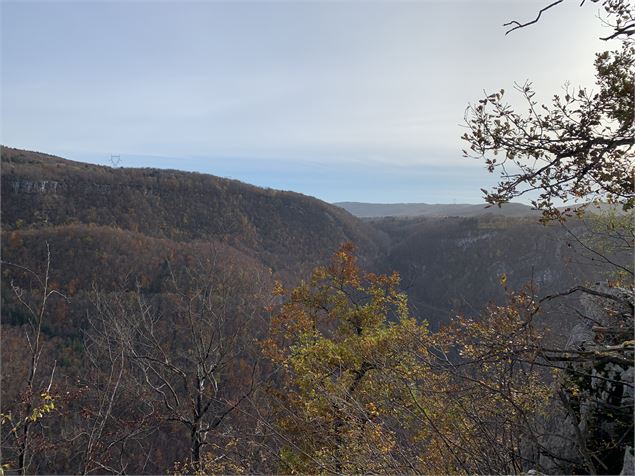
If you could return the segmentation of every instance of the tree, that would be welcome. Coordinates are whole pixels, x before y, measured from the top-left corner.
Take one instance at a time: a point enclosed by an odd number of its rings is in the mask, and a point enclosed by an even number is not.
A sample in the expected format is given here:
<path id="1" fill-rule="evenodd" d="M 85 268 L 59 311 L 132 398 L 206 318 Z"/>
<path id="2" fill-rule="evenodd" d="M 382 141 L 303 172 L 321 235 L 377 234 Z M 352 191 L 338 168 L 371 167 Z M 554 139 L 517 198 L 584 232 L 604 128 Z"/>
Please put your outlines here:
<path id="1" fill-rule="evenodd" d="M 3 405 L 3 411 L 0 415 L 0 424 L 2 428 L 2 447 L 10 451 L 8 458 L 2 462 L 2 470 L 10 469 L 26 475 L 31 472 L 33 459 L 38 456 L 36 449 L 44 446 L 42 439 L 34 436 L 34 430 L 41 428 L 42 420 L 55 410 L 55 397 L 53 387 L 56 363 L 42 358 L 46 356 L 43 331 L 51 299 L 57 297 L 66 298 L 52 284 L 50 277 L 51 253 L 47 242 L 44 271 L 38 273 L 28 268 L 3 261 L 2 265 L 16 268 L 23 273 L 25 279 L 29 284 L 29 289 L 23 289 L 17 282 L 11 281 L 11 288 L 24 313 L 22 351 L 27 363 L 26 368 L 19 369 L 23 380 L 8 381 L 4 363 L 12 358 L 8 355 L 3 355 L 3 389 L 9 385 L 13 386 L 14 397 L 9 405 Z M 5 346 L 11 347 L 3 332 L 3 351 Z"/>
<path id="2" fill-rule="evenodd" d="M 263 343 L 264 352 L 284 370 L 284 387 L 277 393 L 278 430 L 283 437 L 280 470 L 285 473 L 306 472 L 352 473 L 404 471 L 412 454 L 400 454 L 396 449 L 410 418 L 400 413 L 395 400 L 408 401 L 407 406 L 412 409 L 414 402 L 409 394 L 415 381 L 422 378 L 423 367 L 416 362 L 415 351 L 427 338 L 427 326 L 409 315 L 406 296 L 398 291 L 399 277 L 362 273 L 357 266 L 351 245 L 345 245 L 335 255 L 329 267 L 317 267 L 309 281 L 288 292 L 278 285 L 276 294 L 287 298 L 272 318 L 271 338 Z"/>
<path id="3" fill-rule="evenodd" d="M 167 261 L 166 265 L 170 277 L 161 295 L 153 296 L 141 291 L 96 296 L 96 314 L 90 318 L 93 324 L 89 333 L 92 343 L 108 350 L 117 349 L 119 362 L 129 362 L 130 377 L 142 391 L 145 406 L 155 409 L 160 422 L 177 430 L 185 430 L 189 455 L 179 458 L 192 471 L 198 471 L 206 448 L 213 442 L 216 446 L 226 436 L 221 432 L 237 409 L 254 390 L 258 377 L 258 359 L 254 353 L 253 338 L 246 333 L 258 327 L 253 325 L 264 306 L 261 296 L 262 277 L 247 263 L 237 260 L 231 265 L 227 264 L 228 256 L 214 253 L 209 257 L 185 266 L 174 267 Z M 172 449 L 180 448 L 177 442 Z"/>
<path id="4" fill-rule="evenodd" d="M 113 320 L 97 318 L 108 312 L 107 307 L 118 299 L 107 300 L 103 294 L 95 289 L 93 293 L 94 308 L 88 314 L 88 328 L 84 333 L 83 355 L 87 364 L 78 383 L 77 398 L 73 408 L 78 417 L 67 431 L 73 436 L 69 439 L 73 445 L 74 463 L 78 474 L 91 474 L 105 472 L 113 474 L 122 474 L 130 472 L 143 473 L 148 460 L 146 456 L 152 448 L 152 434 L 160 423 L 159 416 L 146 389 L 138 385 L 131 371 L 131 363 L 125 343 L 112 337 L 112 329 L 107 328 Z M 137 455 L 124 456 L 133 452 Z"/>
<path id="5" fill-rule="evenodd" d="M 576 314 L 580 320 L 566 343 L 533 341 L 520 355 L 533 351 L 532 363 L 555 371 L 554 399 L 546 420 L 540 437 L 528 439 L 539 449 L 534 466 L 548 472 L 604 474 L 620 472 L 633 446 L 633 307 L 632 260 L 624 264 L 613 256 L 615 252 L 633 254 L 633 214 L 619 215 L 635 207 L 634 175 L 635 95 L 634 83 L 635 49 L 632 37 L 635 32 L 634 7 L 628 0 L 603 0 L 606 22 L 614 31 L 604 39 L 621 41 L 621 49 L 597 54 L 595 62 L 597 92 L 565 86 L 564 96 L 554 95 L 551 105 L 538 105 L 531 83 L 516 86 L 528 107 L 528 114 L 520 114 L 503 101 L 504 90 L 491 94 L 466 110 L 468 131 L 463 137 L 471 147 L 464 155 L 484 160 L 490 172 L 501 171 L 501 183 L 491 191 L 483 190 L 489 203 L 500 204 L 529 193 L 538 194 L 532 204 L 543 212 L 543 222 L 556 219 L 564 224 L 574 210 L 571 205 L 587 201 L 606 202 L 620 207 L 619 213 L 612 211 L 604 218 L 591 218 L 591 232 L 582 237 L 567 228 L 573 240 L 592 259 L 618 272 L 604 285 L 582 283 L 566 291 L 554 293 L 532 303 L 534 316 L 551 301 L 581 294 L 580 302 L 564 312 Z M 563 2 L 558 0 L 543 8 L 534 20 L 523 23 L 516 21 L 508 22 L 509 33 L 537 22 L 543 13 Z M 511 349 L 500 354 L 513 362 L 520 356 Z M 500 342 L 512 342 L 516 332 L 500 334 Z M 577 217 L 583 215 L 582 206 L 575 209 Z M 496 318 L 496 314 L 488 311 L 487 318 Z"/>
<path id="6" fill-rule="evenodd" d="M 462 137 L 469 143 L 469 151 L 464 151 L 465 156 L 484 160 L 490 172 L 500 171 L 502 181 L 491 191 L 484 190 L 486 201 L 498 205 L 534 191 L 538 196 L 531 201 L 535 207 L 543 211 L 545 219 L 561 218 L 565 215 L 557 208 L 562 204 L 571 204 L 581 200 L 599 200 L 620 204 L 625 211 L 635 206 L 635 194 L 633 188 L 635 165 L 633 159 L 635 128 L 633 120 L 635 112 L 635 96 L 634 81 L 635 51 L 632 36 L 635 32 L 634 7 L 628 0 L 604 0 L 603 4 L 607 18 L 606 22 L 613 26 L 614 33 L 605 39 L 619 39 L 622 49 L 597 54 L 595 61 L 597 93 L 585 88 L 575 89 L 566 84 L 563 95 L 554 95 L 550 105 L 538 104 L 531 82 L 515 86 L 528 107 L 528 114 L 520 114 L 503 101 L 504 89 L 489 95 L 466 110 L 467 131 Z M 533 21 L 525 23 L 514 21 L 506 25 L 514 25 L 507 33 L 537 22 L 541 14 Z M 560 0 L 543 9 L 540 13 L 560 3 Z"/>
<path id="7" fill-rule="evenodd" d="M 451 441 L 464 460 L 462 469 L 469 474 L 518 474 L 539 466 L 526 449 L 531 445 L 539 446 L 541 451 L 550 451 L 539 440 L 541 422 L 546 412 L 551 393 L 541 365 L 540 353 L 545 333 L 534 322 L 538 307 L 532 288 L 519 292 L 508 291 L 505 303 L 499 305 L 492 303 L 476 318 L 458 316 L 434 335 L 439 371 L 448 374 L 449 399 L 454 410 L 460 416 L 448 430 L 446 438 Z"/>
<path id="8" fill-rule="evenodd" d="M 436 333 L 429 333 L 426 321 L 419 322 L 409 314 L 406 295 L 398 290 L 399 275 L 378 275 L 362 272 L 357 265 L 351 246 L 345 246 L 334 256 L 330 266 L 317 268 L 309 281 L 288 292 L 279 286 L 276 293 L 285 299 L 273 315 L 271 338 L 263 342 L 263 350 L 282 370 L 282 389 L 271 389 L 277 417 L 277 430 L 281 444 L 280 471 L 284 473 L 363 473 L 484 474 L 519 473 L 537 466 L 526 451 L 529 442 L 535 442 L 550 396 L 539 359 L 542 337 L 540 330 L 531 322 L 539 306 L 530 292 L 510 293 L 508 302 L 502 306 L 491 305 L 479 320 L 472 320 L 462 317 Z"/>

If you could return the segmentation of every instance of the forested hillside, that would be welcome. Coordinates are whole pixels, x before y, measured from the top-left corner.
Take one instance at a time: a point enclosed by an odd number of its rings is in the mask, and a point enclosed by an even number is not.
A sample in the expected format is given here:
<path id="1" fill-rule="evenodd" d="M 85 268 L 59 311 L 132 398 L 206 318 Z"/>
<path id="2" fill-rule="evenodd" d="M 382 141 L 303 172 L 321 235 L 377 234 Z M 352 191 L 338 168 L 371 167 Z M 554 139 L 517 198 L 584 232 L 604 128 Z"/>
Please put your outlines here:
<path id="1" fill-rule="evenodd" d="M 236 181 L 203 174 L 151 169 L 122 169 L 79 163 L 48 155 L 2 147 L 2 222 L 4 231 L 40 230 L 44 228 L 77 225 L 101 226 L 179 242 L 214 239 L 243 250 L 250 250 L 272 268 L 287 268 L 304 262 L 313 263 L 326 256 L 342 242 L 353 241 L 369 257 L 377 252 L 378 240 L 373 229 L 339 208 L 300 194 L 260 188 Z M 89 229 L 83 228 L 81 233 L 90 233 Z"/>
<path id="2" fill-rule="evenodd" d="M 329 350 L 306 348 L 308 366 L 313 354 L 321 360 L 334 351 L 361 376 L 379 364 L 361 364 L 348 353 L 358 347 L 359 356 L 400 361 L 403 350 L 419 338 L 431 347 L 462 341 L 466 335 L 454 333 L 458 315 L 478 317 L 490 302 L 514 307 L 527 296 L 510 292 L 525 287 L 538 295 L 606 279 L 612 263 L 628 264 L 629 254 L 621 248 L 607 250 L 602 259 L 588 251 L 601 232 L 598 220 L 570 221 L 567 226 L 539 224 L 536 219 L 487 215 L 473 218 L 386 218 L 362 221 L 339 208 L 297 193 L 264 189 L 217 177 L 169 170 L 108 168 L 2 147 L 2 324 L 3 390 L 5 427 L 15 424 L 15 443 L 6 432 L 4 442 L 20 464 L 34 471 L 159 473 L 168 470 L 188 472 L 203 465 L 206 472 L 311 471 L 303 457 L 329 444 L 311 438 L 299 453 L 287 443 L 307 436 L 291 422 L 306 410 L 295 408 L 301 400 L 315 398 L 284 386 L 298 378 L 311 380 L 313 371 L 297 361 L 289 375 L 288 349 L 307 345 L 298 326 L 309 315 L 334 312 L 368 312 L 368 335 L 383 335 L 384 319 L 395 324 L 385 343 L 352 339 L 324 322 L 324 338 L 343 346 Z M 552 328 L 546 342 L 566 342 L 574 319 L 546 305 L 536 322 L 541 329 Z M 409 365 L 416 381 L 431 372 L 437 385 L 453 387 L 453 373 L 419 355 Z M 34 385 L 37 374 L 44 389 L 39 397 L 20 405 L 22 381 Z M 364 464 L 361 460 L 340 456 L 335 448 L 329 457 L 348 472 Z M 391 446 L 391 432 L 405 432 L 388 421 L 374 444 Z M 399 470 L 404 462 L 392 457 L 375 461 L 379 470 Z M 330 268 L 317 268 L 312 279 L 287 295 L 285 290 L 307 278 L 310 269 L 326 263 L 335 252 Z M 422 467 L 453 472 L 459 467 L 433 458 Z M 357 425 L 334 414 L 311 414 L 301 417 L 334 419 L 335 425 Z M 412 412 L 403 395 L 389 391 L 384 398 L 406 406 L 399 411 Z M 363 392 L 388 391 L 378 380 Z M 296 302 L 278 312 L 281 298 Z M 419 451 L 411 441 L 397 451 Z M 463 331 L 475 338 L 481 330 L 467 327 Z M 434 418 L 442 418 L 441 405 L 432 410 Z M 397 378 L 392 367 L 386 367 L 387 377 Z M 356 259 L 372 273 L 362 274 Z M 15 423 L 15 416 L 26 413 L 26 420 Z M 456 428 L 477 424 L 455 421 Z M 474 439 L 475 451 L 487 444 Z M 497 395 L 484 394 L 479 398 L 496 400 Z M 485 431 L 480 422 L 469 431 Z M 533 388 L 542 399 L 544 387 Z M 216 439 L 212 445 L 207 438 L 212 431 Z M 31 337 L 24 346 L 23 330 Z M 409 302 L 396 289 L 407 291 Z M 130 454 L 117 462 L 120 452 Z"/>
<path id="3" fill-rule="evenodd" d="M 85 164 L 34 152 L 2 148 L 2 223 L 5 260 L 33 268 L 41 265 L 46 242 L 52 251 L 52 271 L 60 288 L 72 294 L 96 283 L 103 289 L 138 284 L 151 289 L 165 272 L 164 263 L 181 255 L 194 255 L 207 247 L 249 256 L 272 276 L 291 282 L 324 260 L 344 242 L 354 243 L 361 259 L 372 267 L 386 272 L 399 271 L 420 316 L 437 325 L 462 310 L 479 309 L 491 299 L 501 299 L 504 294 L 498 280 L 503 273 L 516 288 L 533 281 L 536 286 L 558 284 L 564 287 L 575 282 L 574 276 L 590 264 L 580 256 L 577 243 L 561 226 L 540 226 L 536 219 L 486 216 L 478 218 L 391 218 L 363 221 L 334 206 L 300 194 L 265 189 L 209 175 L 150 169 L 121 169 Z M 599 279 L 603 271 L 590 268 L 587 281 Z"/>
<path id="4" fill-rule="evenodd" d="M 42 153 L 0 145 L 0 476 L 40 474 L 303 475 L 523 475 L 588 474 L 635 475 L 635 141 L 635 9 L 634 0 L 552 1 L 537 6 L 520 2 L 203 2 L 7 2 L 2 5 L 2 142 L 43 149 Z M 110 156 L 113 167 L 91 164 L 102 150 L 121 150 L 129 164 L 152 164 L 152 168 L 118 168 L 120 155 Z M 327 203 L 310 195 L 336 200 L 426 201 L 431 203 Z M 435 204 L 461 196 L 475 204 Z M 45 153 L 66 150 L 77 162 Z M 239 176 L 262 187 L 219 176 Z"/>
<path id="5" fill-rule="evenodd" d="M 434 326 L 446 322 L 460 312 L 474 313 L 490 302 L 503 300 L 505 292 L 499 281 L 503 275 L 511 288 L 518 289 L 530 284 L 538 289 L 566 288 L 578 282 L 580 276 L 585 276 L 584 281 L 590 283 L 604 278 L 606 269 L 586 255 L 583 248 L 565 228 L 556 224 L 545 226 L 530 218 L 489 217 L 476 218 L 428 218 L 410 219 L 388 218 L 368 222 L 392 238 L 381 264 L 383 271 L 398 270 L 409 295 L 411 302 Z M 580 236 L 594 235 L 586 223 L 570 224 Z M 623 262 L 628 260 L 628 254 L 623 254 L 618 258 Z"/>

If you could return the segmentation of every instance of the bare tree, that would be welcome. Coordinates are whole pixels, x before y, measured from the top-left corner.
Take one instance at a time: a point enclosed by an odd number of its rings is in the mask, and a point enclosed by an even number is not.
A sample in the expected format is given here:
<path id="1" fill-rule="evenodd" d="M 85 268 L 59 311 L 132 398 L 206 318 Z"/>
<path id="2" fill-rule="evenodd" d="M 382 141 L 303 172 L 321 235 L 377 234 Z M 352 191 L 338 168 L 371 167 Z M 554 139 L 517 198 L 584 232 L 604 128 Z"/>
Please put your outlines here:
<path id="1" fill-rule="evenodd" d="M 11 288 L 16 299 L 25 312 L 26 322 L 23 328 L 28 360 L 25 378 L 18 393 L 19 397 L 16 405 L 7 410 L 3 408 L 1 425 L 9 431 L 2 431 L 2 447 L 15 454 L 16 466 L 11 469 L 23 474 L 29 473 L 33 457 L 32 444 L 33 429 L 40 424 L 43 417 L 55 409 L 54 397 L 51 393 L 55 374 L 56 362 L 43 362 L 42 358 L 45 348 L 43 330 L 51 298 L 56 296 L 66 299 L 64 295 L 51 286 L 50 274 L 51 258 L 49 244 L 46 242 L 46 255 L 44 269 L 39 273 L 26 267 L 3 261 L 2 265 L 16 268 L 23 273 L 25 281 L 29 283 L 30 289 L 24 289 L 11 280 Z M 11 446 L 9 440 L 14 440 Z M 3 375 L 3 382 L 7 377 Z M 17 381 L 12 383 L 20 385 Z"/>
<path id="2" fill-rule="evenodd" d="M 186 429 L 190 461 L 195 469 L 200 464 L 204 448 L 210 443 L 209 436 L 213 433 L 218 436 L 223 426 L 239 406 L 254 390 L 258 376 L 258 364 L 253 343 L 263 302 L 261 290 L 265 276 L 248 261 L 228 263 L 228 259 L 238 259 L 216 249 L 211 256 L 186 266 L 177 266 L 166 261 L 169 277 L 160 296 L 148 294 L 140 288 L 133 292 L 97 296 L 97 310 L 90 335 L 98 329 L 99 341 L 117 351 L 109 357 L 114 364 L 122 365 L 111 377 L 111 396 L 123 371 L 123 361 L 129 362 L 131 375 L 139 387 L 144 389 L 147 400 L 144 404 L 159 411 L 162 420 Z M 112 401 L 105 401 L 102 406 L 108 411 Z"/>
<path id="3" fill-rule="evenodd" d="M 83 416 L 77 423 L 69 442 L 77 443 L 78 473 L 84 474 L 108 472 L 115 474 L 123 474 L 129 472 L 143 472 L 147 463 L 152 433 L 157 430 L 156 408 L 137 385 L 130 371 L 130 362 L 126 355 L 125 348 L 119 340 L 114 339 L 109 325 L 113 321 L 102 317 L 117 308 L 109 307 L 121 302 L 110 294 L 103 294 L 94 287 L 94 312 L 88 314 L 88 328 L 84 333 L 84 353 L 87 364 L 83 376 L 83 380 L 77 401 L 77 411 Z M 133 458 L 128 457 L 132 453 L 145 456 Z M 118 307 L 119 311 L 126 312 L 124 308 Z"/>

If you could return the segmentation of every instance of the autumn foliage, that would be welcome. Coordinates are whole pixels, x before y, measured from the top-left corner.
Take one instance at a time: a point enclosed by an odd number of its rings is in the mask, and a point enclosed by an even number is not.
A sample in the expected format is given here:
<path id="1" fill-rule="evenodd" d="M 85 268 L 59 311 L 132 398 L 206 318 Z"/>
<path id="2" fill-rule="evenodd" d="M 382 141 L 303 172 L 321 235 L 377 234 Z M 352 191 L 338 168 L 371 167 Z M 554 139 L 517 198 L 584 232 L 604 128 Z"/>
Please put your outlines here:
<path id="1" fill-rule="evenodd" d="M 282 389 L 271 391 L 276 408 L 278 430 L 283 437 L 280 471 L 294 473 L 334 472 L 339 473 L 382 472 L 462 473 L 519 471 L 522 465 L 521 443 L 529 431 L 522 430 L 546 402 L 546 388 L 529 365 L 535 350 L 537 333 L 531 324 L 532 303 L 528 295 L 513 295 L 508 305 L 492 308 L 483 321 L 461 320 L 436 334 L 429 333 L 426 321 L 419 322 L 411 316 L 405 294 L 399 291 L 399 276 L 364 273 L 358 268 L 351 245 L 344 245 L 334 256 L 329 266 L 317 268 L 309 281 L 290 291 L 277 287 L 276 293 L 285 299 L 272 317 L 271 338 L 262 343 L 264 352 L 281 367 L 284 376 Z"/>

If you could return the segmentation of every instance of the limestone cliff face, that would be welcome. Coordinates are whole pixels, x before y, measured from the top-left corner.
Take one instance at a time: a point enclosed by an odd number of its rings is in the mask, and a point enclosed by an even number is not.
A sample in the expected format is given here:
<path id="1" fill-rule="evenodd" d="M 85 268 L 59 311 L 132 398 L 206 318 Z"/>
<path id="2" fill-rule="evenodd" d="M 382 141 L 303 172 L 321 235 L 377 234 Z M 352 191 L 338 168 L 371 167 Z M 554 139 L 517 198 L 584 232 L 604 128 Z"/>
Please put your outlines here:
<path id="1" fill-rule="evenodd" d="M 566 369 L 556 391 L 559 406 L 546 424 L 539 461 L 541 470 L 549 474 L 635 474 L 633 463 L 633 413 L 635 377 L 634 361 L 635 355 L 635 342 L 633 338 L 633 292 L 627 289 L 611 287 L 605 284 L 598 284 L 582 292 L 579 302 L 580 313 L 585 318 L 573 328 L 563 354 L 559 358 Z"/>
<path id="2" fill-rule="evenodd" d="M 18 179 L 9 181 L 8 184 L 12 192 L 17 194 L 24 193 L 30 194 L 31 193 L 54 193 L 64 188 L 64 183 L 59 181 L 49 180 L 41 180 L 37 181 L 31 180 L 20 180 Z"/>

